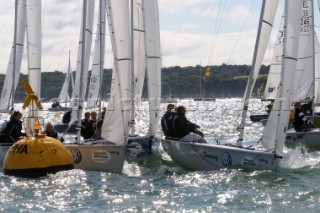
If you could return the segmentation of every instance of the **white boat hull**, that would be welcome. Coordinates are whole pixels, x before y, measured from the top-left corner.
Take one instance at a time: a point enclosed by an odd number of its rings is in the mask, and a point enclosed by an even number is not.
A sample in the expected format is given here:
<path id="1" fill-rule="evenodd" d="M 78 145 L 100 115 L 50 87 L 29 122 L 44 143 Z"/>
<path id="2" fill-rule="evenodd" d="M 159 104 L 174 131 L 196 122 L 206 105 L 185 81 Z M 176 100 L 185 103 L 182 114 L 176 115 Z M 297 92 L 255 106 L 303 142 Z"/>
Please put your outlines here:
<path id="1" fill-rule="evenodd" d="M 115 145 L 108 143 L 102 142 L 104 141 L 98 142 L 96 141 L 95 143 L 73 144 L 64 144 L 69 149 L 72 154 L 74 161 L 74 169 L 80 169 L 88 171 L 97 171 L 110 172 L 119 174 L 122 173 L 125 157 L 125 147 L 122 145 Z"/>
<path id="2" fill-rule="evenodd" d="M 306 132 L 288 132 L 286 138 L 285 145 L 290 148 L 294 148 L 297 146 L 302 145 L 306 147 L 307 149 L 312 150 L 320 150 L 320 133 L 319 129 L 317 129 L 312 131 Z"/>
<path id="3" fill-rule="evenodd" d="M 268 152 L 264 152 L 242 148 L 223 145 L 204 144 L 198 143 L 193 143 L 183 142 L 171 140 L 165 140 L 161 139 L 162 143 L 164 149 L 171 157 L 173 161 L 174 161 L 182 167 L 188 170 L 195 171 L 212 170 L 224 168 L 241 168 L 251 170 L 271 170 L 275 166 L 277 158 L 273 153 Z"/>

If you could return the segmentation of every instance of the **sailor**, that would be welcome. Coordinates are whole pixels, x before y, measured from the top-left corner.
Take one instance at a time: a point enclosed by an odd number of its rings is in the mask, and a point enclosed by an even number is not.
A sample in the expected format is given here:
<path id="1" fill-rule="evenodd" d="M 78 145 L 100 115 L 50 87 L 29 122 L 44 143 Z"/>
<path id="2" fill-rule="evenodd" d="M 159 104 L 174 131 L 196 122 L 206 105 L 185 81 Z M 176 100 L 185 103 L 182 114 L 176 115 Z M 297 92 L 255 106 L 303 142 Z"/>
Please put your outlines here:
<path id="1" fill-rule="evenodd" d="M 46 125 L 45 134 L 50 137 L 55 138 L 56 138 L 57 140 L 58 136 L 57 132 L 54 131 L 53 126 L 51 122 L 47 122 Z"/>
<path id="2" fill-rule="evenodd" d="M 18 111 L 13 111 L 15 112 L 11 115 L 10 120 L 7 125 L 5 131 L 5 142 L 9 143 L 13 143 L 20 139 L 20 137 L 25 136 L 27 135 L 24 133 L 22 133 L 22 120 L 21 122 L 22 115 L 23 114 Z"/>
<path id="3" fill-rule="evenodd" d="M 177 108 L 177 112 L 174 117 L 173 124 L 174 132 L 177 138 L 181 141 L 189 142 L 193 142 L 206 143 L 206 141 L 203 136 L 203 133 L 196 130 L 201 127 L 200 126 L 187 120 L 186 115 L 186 109 L 184 106 L 180 106 Z"/>
<path id="4" fill-rule="evenodd" d="M 161 122 L 161 127 L 164 134 L 166 138 L 174 137 L 173 122 L 173 118 L 175 114 L 175 105 L 171 104 L 168 104 L 167 106 L 167 110 L 163 116 L 162 115 Z"/>
<path id="5" fill-rule="evenodd" d="M 64 124 L 68 124 L 70 122 L 71 118 L 71 116 L 72 110 L 67 111 L 63 116 L 62 119 L 62 123 Z"/>
<path id="6" fill-rule="evenodd" d="M 81 120 L 81 136 L 86 139 L 89 138 L 91 138 L 86 135 L 88 135 L 87 130 L 87 125 L 89 121 L 90 117 L 90 112 L 85 112 L 84 117 L 85 118 Z"/>
<path id="7" fill-rule="evenodd" d="M 312 123 L 306 118 L 305 114 L 301 108 L 301 102 L 297 102 L 295 105 L 295 109 L 293 125 L 296 132 L 298 132 L 305 131 L 314 127 Z"/>

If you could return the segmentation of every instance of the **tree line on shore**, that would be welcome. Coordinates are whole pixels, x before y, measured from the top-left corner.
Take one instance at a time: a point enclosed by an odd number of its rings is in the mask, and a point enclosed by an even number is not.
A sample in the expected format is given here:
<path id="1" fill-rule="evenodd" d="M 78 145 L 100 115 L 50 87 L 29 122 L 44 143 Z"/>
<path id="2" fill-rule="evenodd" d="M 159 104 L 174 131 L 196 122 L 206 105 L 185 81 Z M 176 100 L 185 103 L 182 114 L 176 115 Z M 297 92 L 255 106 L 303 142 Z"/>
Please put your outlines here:
<path id="1" fill-rule="evenodd" d="M 210 72 L 209 76 L 204 75 L 207 67 L 195 66 L 182 67 L 178 66 L 162 68 L 162 97 L 166 97 L 170 96 L 181 98 L 208 97 L 215 97 L 219 98 L 228 97 L 242 97 L 246 86 L 248 76 L 250 72 L 251 66 L 247 65 L 231 65 L 221 64 L 223 65 L 210 66 Z M 52 72 L 42 72 L 41 79 L 41 98 L 49 100 L 58 97 L 65 78 L 65 73 L 58 71 Z M 102 84 L 102 99 L 107 99 L 110 91 L 112 71 L 111 69 L 104 69 Z M 262 83 L 264 86 L 267 79 L 267 75 L 270 67 L 262 65 L 259 76 L 255 85 L 254 92 L 255 93 Z M 18 101 L 24 101 L 24 91 L 19 83 L 15 95 L 15 99 Z M 5 74 L 0 74 L 0 89 L 2 90 Z M 147 97 L 146 79 L 143 91 L 143 97 Z M 29 77 L 26 74 L 21 74 L 19 82 Z M 73 74 L 75 77 L 75 72 Z"/>

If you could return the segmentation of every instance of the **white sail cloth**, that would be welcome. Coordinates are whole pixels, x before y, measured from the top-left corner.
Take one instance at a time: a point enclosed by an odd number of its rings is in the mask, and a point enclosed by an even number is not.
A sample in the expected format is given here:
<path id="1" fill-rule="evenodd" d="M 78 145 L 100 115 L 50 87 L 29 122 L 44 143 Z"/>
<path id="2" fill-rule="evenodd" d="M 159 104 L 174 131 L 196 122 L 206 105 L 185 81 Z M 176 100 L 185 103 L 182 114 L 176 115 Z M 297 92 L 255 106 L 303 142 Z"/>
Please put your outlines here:
<path id="1" fill-rule="evenodd" d="M 26 4 L 25 0 L 21 1 L 18 1 L 18 8 L 17 6 L 18 11 L 16 11 L 17 15 L 17 19 L 16 24 L 17 22 L 16 31 L 16 42 L 15 44 L 13 40 L 13 44 L 8 65 L 3 87 L 1 94 L 0 105 L 0 111 L 2 111 L 9 110 L 10 106 L 10 104 L 12 101 L 12 96 L 14 93 L 14 91 L 12 91 L 12 85 L 14 81 L 14 90 L 16 89 L 19 79 L 21 67 L 23 51 L 24 47 L 24 43 L 26 27 L 26 22 L 25 24 L 26 16 L 26 9 L 25 4 Z M 14 48 L 16 48 L 16 57 L 15 62 L 14 61 Z M 14 68 L 13 64 L 14 62 L 15 64 L 15 70 L 12 69 Z M 14 77 L 15 78 L 13 82 L 13 75 Z M 15 71 L 14 75 L 13 73 Z"/>
<path id="2" fill-rule="evenodd" d="M 286 0 L 285 15 L 285 22 L 284 41 L 285 41 L 283 53 L 283 62 L 281 74 L 280 89 L 267 122 L 266 126 L 264 130 L 262 140 L 262 144 L 266 149 L 271 150 L 275 150 L 277 154 L 281 154 L 283 149 L 284 144 L 286 135 L 291 106 L 294 94 L 294 85 L 296 74 L 299 40 L 300 29 L 301 9 L 302 0 Z"/>
<path id="3" fill-rule="evenodd" d="M 148 86 L 149 108 L 150 119 L 149 134 L 154 135 L 156 131 L 158 126 L 160 106 L 161 96 L 161 59 L 160 36 L 159 17 L 157 0 L 143 0 L 144 6 L 145 28 L 145 35 L 147 64 Z"/>
<path id="4" fill-rule="evenodd" d="M 110 97 L 102 127 L 101 136 L 105 139 L 113 142 L 117 144 L 123 144 L 127 141 L 129 132 L 129 119 L 131 108 L 130 99 L 131 101 L 131 62 L 132 64 L 131 55 L 129 13 L 129 5 L 127 0 L 107 0 L 107 10 L 111 35 L 111 39 L 114 56 L 114 62 Z"/>

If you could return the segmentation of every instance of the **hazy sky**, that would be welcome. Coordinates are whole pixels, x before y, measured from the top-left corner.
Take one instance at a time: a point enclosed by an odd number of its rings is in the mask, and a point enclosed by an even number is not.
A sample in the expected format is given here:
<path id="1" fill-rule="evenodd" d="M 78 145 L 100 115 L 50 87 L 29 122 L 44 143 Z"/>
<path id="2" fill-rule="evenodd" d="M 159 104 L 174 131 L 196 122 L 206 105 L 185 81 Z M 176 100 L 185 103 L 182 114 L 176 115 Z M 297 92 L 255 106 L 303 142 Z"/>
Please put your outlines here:
<path id="1" fill-rule="evenodd" d="M 159 7 L 161 38 L 161 47 L 163 58 L 163 67 L 173 66 L 177 65 L 182 66 L 193 66 L 201 63 L 203 65 L 219 65 L 223 63 L 232 64 L 251 64 L 254 45 L 262 0 L 158 0 Z M 48 71 L 61 70 L 65 72 L 68 64 L 68 51 L 71 50 L 71 65 L 74 70 L 76 66 L 76 59 L 80 28 L 82 0 L 42 0 L 42 25 L 43 29 L 42 48 L 42 71 Z M 0 35 L 0 73 L 6 72 L 10 50 L 12 44 L 13 38 L 14 0 L 0 0 L 0 22 L 1 26 Z M 264 63 L 268 64 L 272 55 L 273 44 L 277 31 L 283 9 L 283 0 L 280 4 L 277 13 L 275 27 L 265 59 Z M 111 48 L 110 40 L 107 40 L 106 47 L 106 67 L 110 68 L 112 63 Z M 22 72 L 26 74 L 26 56 L 24 56 L 24 60 Z M 94 24 L 94 32 L 96 32 L 96 24 Z M 317 13 L 319 7 L 315 5 Z M 96 1 L 96 9 L 98 6 L 98 1 Z"/>

